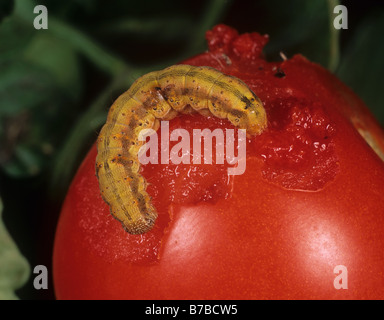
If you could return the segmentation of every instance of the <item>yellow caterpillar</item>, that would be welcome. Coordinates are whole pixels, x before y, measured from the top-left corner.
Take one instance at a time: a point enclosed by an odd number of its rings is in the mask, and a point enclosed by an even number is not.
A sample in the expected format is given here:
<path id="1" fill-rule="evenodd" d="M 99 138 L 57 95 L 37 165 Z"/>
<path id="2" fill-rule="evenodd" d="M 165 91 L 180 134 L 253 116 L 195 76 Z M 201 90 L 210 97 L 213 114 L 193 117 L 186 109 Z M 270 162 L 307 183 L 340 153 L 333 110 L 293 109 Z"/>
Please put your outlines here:
<path id="1" fill-rule="evenodd" d="M 122 223 L 125 230 L 132 234 L 140 234 L 149 231 L 153 226 L 157 217 L 157 213 L 146 190 L 146 181 L 140 173 L 140 163 L 138 159 L 138 152 L 144 142 L 139 140 L 139 132 L 144 129 L 157 129 L 161 120 L 169 120 L 173 118 L 179 113 L 190 113 L 196 111 L 204 115 L 212 115 L 219 118 L 226 118 L 234 125 L 242 129 L 246 129 L 249 135 L 260 134 L 267 125 L 266 113 L 260 99 L 238 78 L 226 75 L 213 68 L 184 65 L 175 65 L 160 71 L 149 73 L 136 80 L 131 87 L 116 100 L 111 107 L 106 122 L 101 131 L 97 143 L 98 154 L 96 161 L 96 175 L 98 179 L 102 196 L 106 203 L 110 206 L 111 214 Z"/>

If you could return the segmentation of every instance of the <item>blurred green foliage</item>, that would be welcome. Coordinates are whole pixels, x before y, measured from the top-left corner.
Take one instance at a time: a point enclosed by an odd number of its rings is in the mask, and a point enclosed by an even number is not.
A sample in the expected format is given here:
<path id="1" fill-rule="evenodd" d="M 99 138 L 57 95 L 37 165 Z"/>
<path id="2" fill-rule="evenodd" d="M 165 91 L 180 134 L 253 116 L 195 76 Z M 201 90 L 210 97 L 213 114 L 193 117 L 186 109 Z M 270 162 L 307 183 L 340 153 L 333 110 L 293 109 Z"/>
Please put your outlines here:
<path id="1" fill-rule="evenodd" d="M 264 50 L 268 60 L 278 59 L 281 51 L 289 57 L 299 52 L 334 72 L 363 98 L 380 122 L 384 124 L 383 96 L 378 95 L 383 83 L 380 78 L 383 67 L 384 45 L 381 40 L 384 29 L 384 7 L 381 1 L 343 2 L 348 8 L 349 29 L 338 31 L 333 28 L 333 8 L 340 1 L 332 0 L 261 0 L 257 1 L 223 0 L 169 1 L 130 1 L 72 0 L 65 1 L 43 0 L 1 0 L 0 5 L 0 194 L 4 200 L 5 208 L 4 219 L 21 249 L 31 263 L 50 265 L 53 237 L 61 203 L 77 167 L 94 141 L 113 100 L 138 77 L 152 70 L 158 70 L 206 50 L 205 31 L 221 22 L 233 26 L 241 32 L 257 32 L 270 34 L 270 42 Z M 33 29 L 34 7 L 39 4 L 48 7 L 48 30 Z M 36 292 L 30 289 L 20 293 L 22 297 L 36 297 Z"/>
<path id="2" fill-rule="evenodd" d="M 28 278 L 30 272 L 28 263 L 24 257 L 20 253 L 17 247 L 4 226 L 2 219 L 2 214 L 3 206 L 0 198 L 0 300 L 14 300 L 18 298 L 13 291 L 24 285 Z"/>

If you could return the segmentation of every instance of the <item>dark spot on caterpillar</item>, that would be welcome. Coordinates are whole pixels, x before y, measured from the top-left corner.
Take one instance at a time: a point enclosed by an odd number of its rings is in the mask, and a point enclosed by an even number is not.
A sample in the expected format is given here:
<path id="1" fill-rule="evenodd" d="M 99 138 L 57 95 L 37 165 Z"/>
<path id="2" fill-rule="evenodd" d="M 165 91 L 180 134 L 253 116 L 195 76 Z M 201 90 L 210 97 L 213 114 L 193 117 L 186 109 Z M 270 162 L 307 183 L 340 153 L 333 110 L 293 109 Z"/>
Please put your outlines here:
<path id="1" fill-rule="evenodd" d="M 127 216 L 128 220 L 130 220 L 131 222 L 132 218 L 128 215 Z M 128 228 L 127 230 L 126 226 L 123 225 L 123 226 L 126 231 L 128 231 Z"/>
<path id="2" fill-rule="evenodd" d="M 252 104 L 250 100 L 245 96 L 244 95 L 241 99 L 241 101 L 245 103 L 244 111 L 245 110 L 247 110 L 250 106 L 251 108 Z"/>
<path id="3" fill-rule="evenodd" d="M 240 110 L 234 109 L 229 111 L 231 112 L 230 113 L 237 118 L 235 119 L 237 120 L 234 120 L 238 122 L 240 117 L 241 119 L 244 115 L 244 112 Z"/>
<path id="4" fill-rule="evenodd" d="M 130 183 L 131 191 L 133 194 L 137 194 L 138 190 L 138 187 L 136 183 L 131 183 L 131 185 Z M 137 202 L 136 198 L 135 200 L 134 200 L 136 204 Z"/>

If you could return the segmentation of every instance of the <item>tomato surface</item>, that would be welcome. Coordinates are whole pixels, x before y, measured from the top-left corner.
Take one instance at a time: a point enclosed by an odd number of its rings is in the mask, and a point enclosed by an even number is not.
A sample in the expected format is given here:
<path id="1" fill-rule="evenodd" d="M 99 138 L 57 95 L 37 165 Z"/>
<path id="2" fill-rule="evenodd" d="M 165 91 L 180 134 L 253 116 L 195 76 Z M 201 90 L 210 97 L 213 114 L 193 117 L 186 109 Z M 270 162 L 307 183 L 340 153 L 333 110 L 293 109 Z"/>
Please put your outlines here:
<path id="1" fill-rule="evenodd" d="M 384 200 L 382 193 L 384 186 L 384 164 L 379 155 L 384 153 L 384 134 L 360 99 L 329 72 L 300 55 L 278 62 L 266 62 L 261 52 L 269 37 L 253 33 L 239 34 L 229 27 L 220 24 L 207 33 L 209 51 L 188 60 L 184 64 L 210 66 L 244 81 L 263 102 L 268 118 L 268 128 L 259 136 L 248 138 L 246 142 L 246 169 L 244 174 L 227 177 L 228 165 L 149 164 L 142 167 L 142 173 L 149 183 L 148 191 L 159 214 L 155 227 L 143 235 L 129 235 L 112 216 L 101 197 L 95 171 L 96 147 L 92 148 L 79 169 L 68 192 L 57 228 L 53 258 L 55 291 L 58 299 L 384 299 Z M 185 128 L 192 137 L 193 129 L 234 128 L 228 121 L 197 115 L 182 115 L 170 121 L 170 129 Z"/>

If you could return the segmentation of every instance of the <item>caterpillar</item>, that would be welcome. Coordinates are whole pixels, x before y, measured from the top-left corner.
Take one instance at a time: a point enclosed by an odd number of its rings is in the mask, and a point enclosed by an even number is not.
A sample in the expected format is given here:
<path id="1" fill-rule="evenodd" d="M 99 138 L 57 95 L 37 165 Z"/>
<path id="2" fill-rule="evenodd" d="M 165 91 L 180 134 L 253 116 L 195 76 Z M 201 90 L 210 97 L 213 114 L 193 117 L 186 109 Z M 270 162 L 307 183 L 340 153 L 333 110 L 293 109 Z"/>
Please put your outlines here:
<path id="1" fill-rule="evenodd" d="M 188 113 L 197 112 L 205 116 L 212 115 L 219 118 L 227 119 L 234 125 L 242 129 L 246 129 L 248 135 L 258 135 L 267 127 L 267 117 L 262 103 L 258 97 L 238 78 L 224 74 L 213 68 L 203 66 L 175 65 L 162 70 L 149 73 L 137 79 L 128 90 L 116 99 L 109 111 L 106 122 L 101 130 L 97 140 L 96 174 L 99 184 L 102 197 L 109 206 L 111 213 L 122 225 L 129 234 L 141 234 L 150 230 L 153 226 L 157 217 L 157 213 L 146 190 L 147 182 L 140 173 L 140 164 L 138 158 L 138 153 L 144 142 L 139 140 L 139 132 L 144 129 L 159 129 L 160 120 L 170 120 L 180 113 Z"/>

